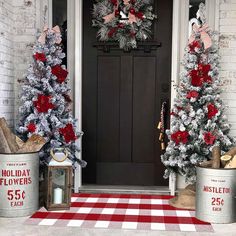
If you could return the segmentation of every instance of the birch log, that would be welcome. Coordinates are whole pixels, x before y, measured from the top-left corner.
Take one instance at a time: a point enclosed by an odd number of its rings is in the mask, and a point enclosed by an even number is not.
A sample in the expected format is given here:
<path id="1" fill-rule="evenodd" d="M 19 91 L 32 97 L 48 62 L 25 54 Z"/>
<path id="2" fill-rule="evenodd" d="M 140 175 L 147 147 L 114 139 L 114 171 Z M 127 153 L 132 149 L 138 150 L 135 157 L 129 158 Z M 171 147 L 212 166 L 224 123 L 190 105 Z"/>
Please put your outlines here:
<path id="1" fill-rule="evenodd" d="M 16 153 L 19 148 L 16 142 L 15 136 L 12 132 L 8 126 L 7 122 L 6 122 L 5 118 L 0 118 L 0 126 L 2 130 L 6 140 L 10 149 L 11 153 Z"/>

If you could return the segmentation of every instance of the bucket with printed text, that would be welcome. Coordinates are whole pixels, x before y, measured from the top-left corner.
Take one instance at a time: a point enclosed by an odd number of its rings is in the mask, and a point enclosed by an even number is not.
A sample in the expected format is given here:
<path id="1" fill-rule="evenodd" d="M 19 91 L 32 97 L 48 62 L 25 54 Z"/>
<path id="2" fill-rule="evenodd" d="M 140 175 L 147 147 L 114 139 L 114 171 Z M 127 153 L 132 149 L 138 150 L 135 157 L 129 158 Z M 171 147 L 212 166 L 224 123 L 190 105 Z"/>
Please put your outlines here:
<path id="1" fill-rule="evenodd" d="M 215 169 L 211 168 L 197 167 L 197 174 L 196 197 L 196 218 L 200 219 L 200 220 L 212 223 L 231 223 L 236 222 L 236 169 Z"/>
<path id="2" fill-rule="evenodd" d="M 15 217 L 28 216 L 35 212 L 38 208 L 39 188 L 39 158 L 38 153 L 27 153 L 25 154 L 0 154 L 0 213 L 0 217 Z"/>

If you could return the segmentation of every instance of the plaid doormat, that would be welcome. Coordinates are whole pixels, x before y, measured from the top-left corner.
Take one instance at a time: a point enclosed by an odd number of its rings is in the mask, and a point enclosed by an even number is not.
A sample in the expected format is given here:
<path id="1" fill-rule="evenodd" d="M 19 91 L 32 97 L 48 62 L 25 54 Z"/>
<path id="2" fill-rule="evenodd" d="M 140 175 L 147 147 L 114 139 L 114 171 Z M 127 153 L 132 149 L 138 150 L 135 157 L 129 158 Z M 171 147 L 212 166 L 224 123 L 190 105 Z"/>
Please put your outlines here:
<path id="1" fill-rule="evenodd" d="M 62 227 L 67 226 L 85 228 L 97 228 L 120 229 L 147 230 L 185 231 L 198 232 L 214 232 L 211 224 L 199 220 L 195 218 L 195 212 L 190 210 L 183 210 L 175 208 L 169 205 L 168 201 L 172 196 L 149 195 L 139 194 L 141 195 L 131 194 L 91 194 L 81 193 L 81 194 L 72 194 L 72 202 L 70 210 L 62 211 L 52 211 L 48 212 L 45 208 L 42 208 L 30 217 L 25 223 L 32 225 L 63 226 Z"/>

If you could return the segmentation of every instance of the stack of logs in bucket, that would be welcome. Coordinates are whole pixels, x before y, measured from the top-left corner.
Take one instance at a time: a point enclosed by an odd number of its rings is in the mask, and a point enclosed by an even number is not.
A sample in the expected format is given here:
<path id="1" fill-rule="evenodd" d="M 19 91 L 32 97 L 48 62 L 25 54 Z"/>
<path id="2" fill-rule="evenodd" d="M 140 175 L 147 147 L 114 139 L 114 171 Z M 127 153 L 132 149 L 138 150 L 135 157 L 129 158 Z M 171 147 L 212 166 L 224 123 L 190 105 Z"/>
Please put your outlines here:
<path id="1" fill-rule="evenodd" d="M 34 134 L 25 142 L 13 133 L 11 131 L 7 124 L 6 120 L 4 118 L 0 118 L 0 153 L 6 153 L 4 154 L 15 153 L 23 153 L 38 152 L 43 146 L 46 142 L 44 138 L 42 136 Z"/>
<path id="2" fill-rule="evenodd" d="M 211 169 L 229 169 L 236 168 L 236 147 L 231 148 L 228 152 L 221 156 L 221 150 L 219 146 L 215 146 L 212 150 L 212 158 L 211 160 L 202 162 L 199 166 L 204 168 Z M 194 209 L 196 208 L 195 204 L 196 192 L 196 184 L 189 184 L 187 187 L 179 192 L 178 196 L 174 197 L 175 198 L 170 199 L 169 203 L 173 206 L 179 208 L 190 209 Z"/>
<path id="3" fill-rule="evenodd" d="M 221 155 L 221 150 L 219 146 L 215 146 L 212 150 L 212 159 L 208 161 L 200 163 L 200 167 L 215 168 L 236 168 L 236 147 L 234 147 L 227 152 L 222 156 Z"/>
<path id="4" fill-rule="evenodd" d="M 39 201 L 39 155 L 38 153 L 46 142 L 44 138 L 39 135 L 34 134 L 25 142 L 18 137 L 13 133 L 11 131 L 4 118 L 0 118 L 0 200 L 0 217 L 17 217 L 28 216 L 34 213 L 38 209 Z"/>

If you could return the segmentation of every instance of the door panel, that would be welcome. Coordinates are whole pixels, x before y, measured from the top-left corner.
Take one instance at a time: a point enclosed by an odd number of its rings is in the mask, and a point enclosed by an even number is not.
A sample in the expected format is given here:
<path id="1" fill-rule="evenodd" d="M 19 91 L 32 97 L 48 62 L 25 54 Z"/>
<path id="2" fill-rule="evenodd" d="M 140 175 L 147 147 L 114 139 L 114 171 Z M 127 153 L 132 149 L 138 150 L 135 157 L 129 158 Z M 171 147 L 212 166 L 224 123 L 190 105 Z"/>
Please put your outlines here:
<path id="1" fill-rule="evenodd" d="M 97 156 L 99 162 L 114 162 L 119 161 L 119 94 L 120 90 L 119 86 L 120 80 L 120 57 L 106 57 L 98 57 L 98 105 L 97 110 L 98 120 L 97 127 L 98 133 L 97 138 L 98 158 Z"/>
<path id="2" fill-rule="evenodd" d="M 155 10 L 159 20 L 153 26 L 154 39 L 161 42 L 162 46 L 155 50 L 133 50 L 126 52 L 119 50 L 102 51 L 93 46 L 96 40 L 96 33 L 97 29 L 91 27 L 91 11 L 93 1 L 87 1 L 83 0 L 83 6 L 83 86 L 82 90 L 83 98 L 82 103 L 82 127 L 84 132 L 82 153 L 83 157 L 88 163 L 87 167 L 83 171 L 83 184 L 90 183 L 90 184 L 149 185 L 167 185 L 167 181 L 162 178 L 164 168 L 160 160 L 161 151 L 156 128 L 157 121 L 160 119 L 160 114 L 161 102 L 170 98 L 171 47 L 172 0 L 160 0 L 154 1 Z"/>
<path id="3" fill-rule="evenodd" d="M 134 77 L 133 90 L 133 162 L 153 162 L 154 154 L 154 132 L 156 132 L 155 127 L 156 122 L 155 117 L 156 102 L 155 93 L 156 88 L 155 83 L 156 80 L 155 71 L 156 62 L 155 57 L 144 57 L 134 57 L 134 72 L 133 79 Z"/>

